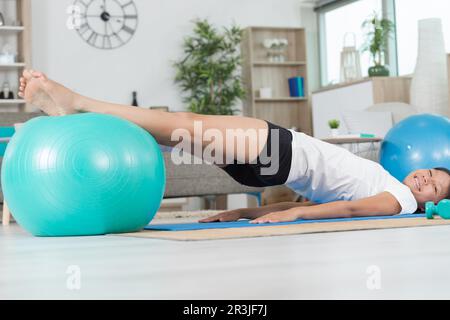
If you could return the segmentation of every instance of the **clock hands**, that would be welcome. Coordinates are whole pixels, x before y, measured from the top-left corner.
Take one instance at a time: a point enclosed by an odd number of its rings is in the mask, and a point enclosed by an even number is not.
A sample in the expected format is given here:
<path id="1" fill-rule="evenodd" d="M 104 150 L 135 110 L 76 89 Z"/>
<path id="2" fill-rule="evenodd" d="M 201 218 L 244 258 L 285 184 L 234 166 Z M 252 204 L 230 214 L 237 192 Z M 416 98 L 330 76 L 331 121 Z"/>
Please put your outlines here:
<path id="1" fill-rule="evenodd" d="M 105 10 L 100 16 L 98 15 L 85 15 L 85 18 L 96 18 L 100 17 L 101 20 L 105 22 L 107 22 L 114 18 L 116 19 L 115 21 L 122 24 L 124 16 L 118 15 L 111 15 L 107 12 Z"/>
<path id="2" fill-rule="evenodd" d="M 109 23 L 105 22 L 105 35 L 103 37 L 103 48 L 107 48 L 108 49 L 112 47 L 111 42 L 108 35 L 108 24 Z"/>
<path id="3" fill-rule="evenodd" d="M 121 37 L 115 32 L 114 33 L 114 29 L 110 21 L 108 21 L 108 24 L 110 24 L 111 29 L 113 33 L 112 33 L 120 42 L 122 44 L 124 43 Z"/>
<path id="4" fill-rule="evenodd" d="M 121 15 L 111 15 L 106 11 L 101 14 L 100 13 L 100 17 L 104 14 L 106 13 L 109 17 L 114 18 L 122 18 L 127 16 Z M 84 15 L 84 17 L 90 17 L 88 18 L 95 17 L 99 17 L 99 15 L 98 14 L 92 15 L 94 14 L 90 14 L 88 15 Z M 138 16 L 129 16 L 132 18 L 136 18 Z"/>

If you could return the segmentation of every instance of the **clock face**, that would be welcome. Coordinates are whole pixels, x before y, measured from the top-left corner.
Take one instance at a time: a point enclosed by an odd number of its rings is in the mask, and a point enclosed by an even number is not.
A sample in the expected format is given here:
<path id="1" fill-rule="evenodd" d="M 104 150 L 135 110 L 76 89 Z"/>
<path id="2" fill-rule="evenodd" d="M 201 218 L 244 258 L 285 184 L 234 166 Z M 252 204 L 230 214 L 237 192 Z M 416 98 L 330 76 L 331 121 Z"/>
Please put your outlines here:
<path id="1" fill-rule="evenodd" d="M 74 5 L 79 11 L 79 22 L 77 30 L 78 34 L 89 44 L 94 47 L 102 49 L 112 49 L 117 48 L 125 44 L 132 38 L 136 31 L 138 23 L 137 7 L 132 0 L 75 0 Z"/>

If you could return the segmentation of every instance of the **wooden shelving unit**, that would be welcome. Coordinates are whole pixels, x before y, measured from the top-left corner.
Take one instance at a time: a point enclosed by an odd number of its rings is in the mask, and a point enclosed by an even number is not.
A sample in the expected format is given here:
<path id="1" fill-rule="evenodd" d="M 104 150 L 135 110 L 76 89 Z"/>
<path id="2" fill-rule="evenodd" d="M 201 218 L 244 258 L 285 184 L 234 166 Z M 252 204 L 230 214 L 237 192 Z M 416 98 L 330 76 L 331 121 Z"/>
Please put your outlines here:
<path id="1" fill-rule="evenodd" d="M 26 29 L 22 26 L 0 26 L 0 32 L 20 32 L 25 30 Z"/>
<path id="2" fill-rule="evenodd" d="M 19 99 L 0 99 L 0 105 L 20 105 L 25 104 L 25 100 Z"/>
<path id="3" fill-rule="evenodd" d="M 24 68 L 26 65 L 26 63 L 20 62 L 15 62 L 17 63 L 5 64 L 0 64 L 0 68 Z"/>
<path id="4" fill-rule="evenodd" d="M 290 102 L 303 101 L 307 101 L 307 99 L 302 97 L 278 97 L 280 98 L 275 97 L 273 98 L 255 98 L 255 102 Z"/>
<path id="5" fill-rule="evenodd" d="M 302 66 L 306 65 L 306 62 L 302 61 L 281 62 L 280 62 L 260 61 L 256 61 L 258 62 L 253 62 L 253 66 L 256 67 L 261 66 L 265 66 L 284 67 L 293 67 Z"/>
<path id="6" fill-rule="evenodd" d="M 311 115 L 308 98 L 307 65 L 305 32 L 303 28 L 254 27 L 253 27 L 245 29 L 242 46 L 243 62 L 243 75 L 247 93 L 247 97 L 244 103 L 243 115 L 264 119 L 287 128 L 296 128 L 301 131 L 310 134 L 312 133 Z M 271 62 L 267 55 L 267 50 L 263 45 L 264 40 L 278 38 L 288 39 L 289 44 L 285 52 L 285 62 Z M 303 77 L 305 97 L 290 97 L 288 79 L 296 76 Z M 270 87 L 272 91 L 272 98 L 259 98 L 259 88 Z"/>
<path id="7" fill-rule="evenodd" d="M 18 80 L 24 68 L 31 68 L 31 0 L 2 0 L 0 3 L 0 11 L 4 15 L 5 21 L 5 25 L 0 27 L 0 37 L 3 44 L 8 43 L 17 53 L 17 57 L 16 62 L 9 64 L 0 64 L 0 90 L 2 90 L 3 82 L 8 81 L 11 89 L 14 93 L 15 99 L 0 99 L 0 111 L 24 111 L 28 110 L 25 100 L 17 98 Z M 13 21 L 21 23 L 18 25 L 12 25 Z"/>

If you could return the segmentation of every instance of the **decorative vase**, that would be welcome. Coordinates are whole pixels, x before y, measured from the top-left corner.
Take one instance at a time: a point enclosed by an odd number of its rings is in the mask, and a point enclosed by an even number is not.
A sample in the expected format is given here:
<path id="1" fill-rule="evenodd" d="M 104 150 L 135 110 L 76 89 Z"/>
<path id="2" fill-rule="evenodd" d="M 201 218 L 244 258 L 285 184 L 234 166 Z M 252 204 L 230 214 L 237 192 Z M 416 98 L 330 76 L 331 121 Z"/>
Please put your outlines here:
<path id="1" fill-rule="evenodd" d="M 272 98 L 272 88 L 269 87 L 259 88 L 259 97 L 263 99 L 268 99 Z"/>
<path id="2" fill-rule="evenodd" d="M 271 48 L 268 53 L 269 58 L 269 62 L 277 62 L 277 63 L 281 62 L 285 62 L 286 59 L 285 54 L 285 47 L 283 46 L 276 46 L 278 47 Z"/>
<path id="3" fill-rule="evenodd" d="M 368 73 L 369 77 L 379 77 L 383 76 L 387 77 L 390 74 L 389 69 L 382 65 L 376 65 L 374 66 L 373 66 L 368 69 Z"/>
<path id="4" fill-rule="evenodd" d="M 418 43 L 418 56 L 415 70 L 411 85 L 411 104 L 417 109 L 418 113 L 432 113 L 447 116 L 450 114 L 448 99 L 448 89 L 447 66 L 446 53 L 441 19 L 436 18 L 419 20 L 418 27 L 419 38 Z"/>
<path id="5" fill-rule="evenodd" d="M 333 137 L 338 137 L 339 135 L 339 129 L 337 128 L 333 129 L 331 129 L 330 136 Z"/>
<path id="6" fill-rule="evenodd" d="M 362 78 L 360 62 L 360 54 L 356 47 L 356 35 L 353 33 L 346 33 L 344 36 L 344 41 L 343 48 L 341 52 L 340 75 L 340 82 L 348 82 L 360 79 Z M 353 44 L 348 44 L 347 41 L 348 36 L 353 36 Z"/>

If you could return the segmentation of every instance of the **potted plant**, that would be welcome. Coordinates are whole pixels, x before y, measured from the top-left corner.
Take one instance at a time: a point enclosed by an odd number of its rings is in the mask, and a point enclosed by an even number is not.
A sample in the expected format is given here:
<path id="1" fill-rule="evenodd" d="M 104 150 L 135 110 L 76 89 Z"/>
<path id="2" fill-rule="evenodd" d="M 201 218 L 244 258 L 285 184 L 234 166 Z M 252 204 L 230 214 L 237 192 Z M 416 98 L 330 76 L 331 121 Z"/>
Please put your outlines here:
<path id="1" fill-rule="evenodd" d="M 373 62 L 375 65 L 369 68 L 368 72 L 370 77 L 377 76 L 389 76 L 389 69 L 383 64 L 385 63 L 384 59 L 387 49 L 389 40 L 394 29 L 394 23 L 387 19 L 380 19 L 377 13 L 375 11 L 372 16 L 365 21 L 362 26 L 365 30 L 366 41 L 363 47 L 363 52 L 370 52 Z"/>
<path id="2" fill-rule="evenodd" d="M 206 20 L 196 20 L 193 35 L 186 38 L 184 42 L 184 57 L 174 65 L 177 70 L 175 80 L 179 85 L 183 93 L 183 101 L 188 104 L 188 110 L 195 113 L 208 114 L 231 115 L 235 113 L 235 106 L 239 100 L 243 99 L 245 95 L 241 74 L 241 55 L 239 49 L 243 34 L 242 29 L 237 26 L 226 28 L 221 33 Z"/>
<path id="3" fill-rule="evenodd" d="M 331 137 L 335 137 L 339 135 L 339 130 L 338 130 L 340 125 L 340 121 L 336 119 L 331 119 L 333 120 L 329 120 L 328 124 L 331 130 Z"/>

